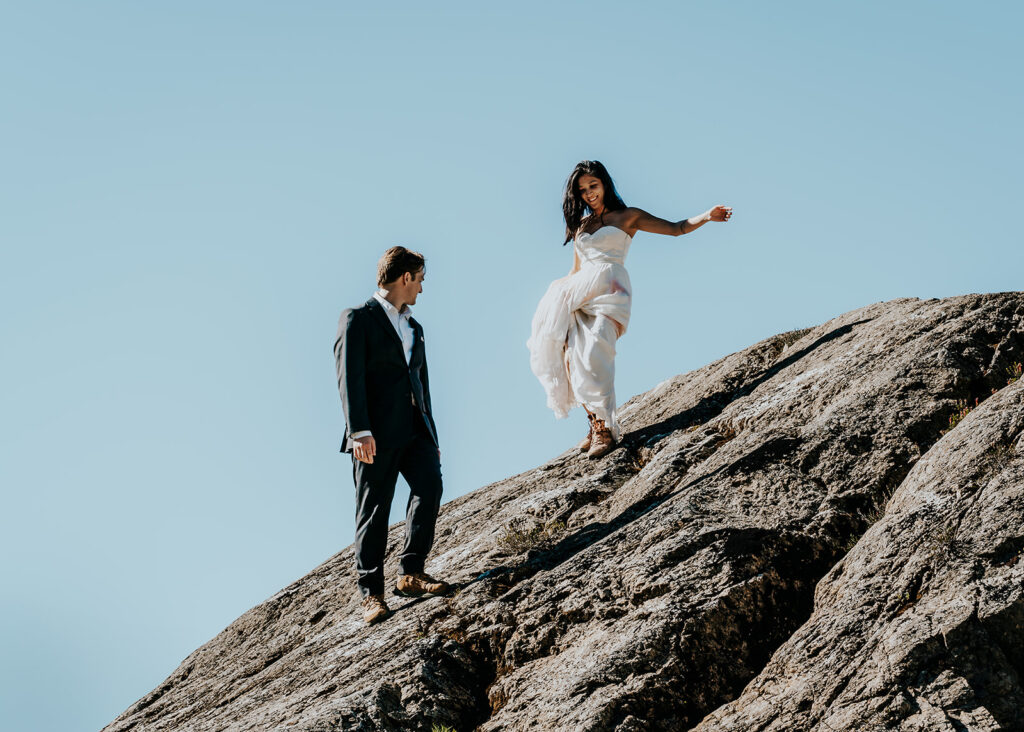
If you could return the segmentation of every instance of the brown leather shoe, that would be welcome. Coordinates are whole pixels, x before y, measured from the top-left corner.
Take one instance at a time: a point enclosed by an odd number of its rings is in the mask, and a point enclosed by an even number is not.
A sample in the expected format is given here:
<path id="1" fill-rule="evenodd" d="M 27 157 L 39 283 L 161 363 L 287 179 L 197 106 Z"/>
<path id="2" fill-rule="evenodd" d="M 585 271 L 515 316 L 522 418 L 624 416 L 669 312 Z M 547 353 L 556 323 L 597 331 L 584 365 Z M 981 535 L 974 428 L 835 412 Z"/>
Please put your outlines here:
<path id="1" fill-rule="evenodd" d="M 593 420 L 593 434 L 591 444 L 587 454 L 589 459 L 595 459 L 604 455 L 613 449 L 615 442 L 610 431 L 607 427 L 604 421 L 595 417 Z"/>
<path id="2" fill-rule="evenodd" d="M 437 580 L 422 572 L 399 576 L 396 586 L 396 593 L 408 597 L 431 596 L 440 596 L 449 594 L 452 590 L 448 583 Z"/>
<path id="3" fill-rule="evenodd" d="M 384 619 L 390 615 L 390 610 L 385 601 L 383 594 L 371 595 L 365 598 L 362 603 L 363 617 L 365 621 L 369 626 Z"/>
<path id="4" fill-rule="evenodd" d="M 580 452 L 586 452 L 590 449 L 592 442 L 594 416 L 588 413 L 588 420 L 589 424 L 587 436 L 576 446 Z"/>

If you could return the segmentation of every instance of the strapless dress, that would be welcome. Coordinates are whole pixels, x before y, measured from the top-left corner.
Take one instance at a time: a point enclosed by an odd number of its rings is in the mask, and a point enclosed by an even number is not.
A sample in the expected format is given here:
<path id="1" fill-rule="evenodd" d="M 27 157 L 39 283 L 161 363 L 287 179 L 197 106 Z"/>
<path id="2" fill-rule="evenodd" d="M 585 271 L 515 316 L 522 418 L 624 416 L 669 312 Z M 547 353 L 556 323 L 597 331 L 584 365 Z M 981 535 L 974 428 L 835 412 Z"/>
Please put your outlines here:
<path id="1" fill-rule="evenodd" d="M 546 392 L 548 405 L 558 418 L 565 418 L 572 407 L 581 404 L 605 422 L 617 441 L 621 435 L 615 416 L 614 363 L 616 339 L 628 329 L 631 306 L 631 284 L 624 264 L 632 239 L 625 231 L 613 226 L 604 226 L 592 233 L 580 233 L 572 242 L 581 263 L 577 272 L 552 282 L 539 304 L 533 318 L 530 338 L 527 343 L 530 353 L 531 368 Z"/>

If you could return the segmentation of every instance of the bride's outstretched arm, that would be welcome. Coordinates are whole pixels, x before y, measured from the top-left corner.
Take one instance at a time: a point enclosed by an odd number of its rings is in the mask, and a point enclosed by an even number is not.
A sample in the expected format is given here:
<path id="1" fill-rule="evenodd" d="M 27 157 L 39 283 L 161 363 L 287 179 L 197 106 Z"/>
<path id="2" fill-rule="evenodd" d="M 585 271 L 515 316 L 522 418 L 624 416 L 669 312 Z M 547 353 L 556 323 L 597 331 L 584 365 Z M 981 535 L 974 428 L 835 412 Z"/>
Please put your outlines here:
<path id="1" fill-rule="evenodd" d="M 732 214 L 732 208 L 728 206 L 718 205 L 699 215 L 676 222 L 672 222 L 652 215 L 642 209 L 634 208 L 627 209 L 627 213 L 631 215 L 629 221 L 630 228 L 652 233 L 676 236 L 692 232 L 709 221 L 722 222 L 728 221 Z"/>

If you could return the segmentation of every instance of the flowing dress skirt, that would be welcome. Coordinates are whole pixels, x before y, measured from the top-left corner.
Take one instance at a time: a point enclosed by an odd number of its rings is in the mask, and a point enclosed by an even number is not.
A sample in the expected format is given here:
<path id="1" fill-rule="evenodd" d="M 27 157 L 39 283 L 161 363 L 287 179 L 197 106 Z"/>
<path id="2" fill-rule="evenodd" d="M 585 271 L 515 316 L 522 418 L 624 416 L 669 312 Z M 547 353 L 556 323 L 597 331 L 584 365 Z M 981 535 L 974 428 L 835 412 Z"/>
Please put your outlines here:
<path id="1" fill-rule="evenodd" d="M 547 393 L 547 404 L 558 418 L 565 418 L 572 407 L 581 404 L 606 423 L 616 441 L 621 437 L 615 413 L 614 364 L 616 340 L 628 327 L 631 302 L 631 289 L 628 274 L 622 265 L 611 263 L 586 263 L 575 273 L 553 282 L 541 300 L 533 318 L 531 336 L 527 344 L 530 351 L 531 368 Z"/>

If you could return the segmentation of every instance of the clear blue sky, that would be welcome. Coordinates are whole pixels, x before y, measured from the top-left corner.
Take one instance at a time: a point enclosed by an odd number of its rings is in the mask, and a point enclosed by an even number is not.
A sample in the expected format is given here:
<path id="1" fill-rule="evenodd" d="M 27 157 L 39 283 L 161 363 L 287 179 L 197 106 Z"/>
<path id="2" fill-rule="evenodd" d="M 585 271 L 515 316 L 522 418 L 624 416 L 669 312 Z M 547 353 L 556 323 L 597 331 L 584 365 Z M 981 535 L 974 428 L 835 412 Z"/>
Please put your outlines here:
<path id="1" fill-rule="evenodd" d="M 381 10 L 335 2 L 7 3 L 0 12 L 0 193 L 2 389 L 0 399 L 0 482 L 3 488 L 0 727 L 13 730 L 96 730 L 162 681 L 184 657 L 241 614 L 352 542 L 354 506 L 350 462 L 336 452 L 343 426 L 331 352 L 338 313 L 370 296 L 377 256 L 396 242 L 424 251 L 428 259 L 426 288 L 414 312 L 425 327 L 448 499 L 542 462 L 580 439 L 584 418 L 555 422 L 529 369 L 525 343 L 534 306 L 549 282 L 570 269 L 571 252 L 561 247 L 560 187 L 578 159 L 605 162 L 627 203 L 676 220 L 721 203 L 734 206 L 734 219 L 679 239 L 638 234 L 627 261 L 636 294 L 630 332 L 619 343 L 617 387 L 620 400 L 765 337 L 880 300 L 1023 289 L 1024 249 L 1013 213 L 1023 192 L 1020 4 L 931 2 L 801 3 L 386 3 Z"/>

